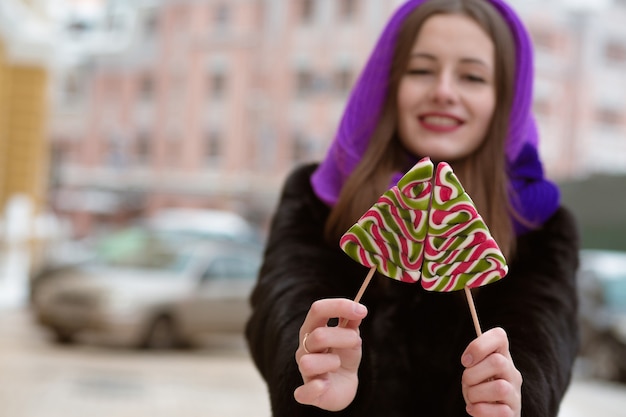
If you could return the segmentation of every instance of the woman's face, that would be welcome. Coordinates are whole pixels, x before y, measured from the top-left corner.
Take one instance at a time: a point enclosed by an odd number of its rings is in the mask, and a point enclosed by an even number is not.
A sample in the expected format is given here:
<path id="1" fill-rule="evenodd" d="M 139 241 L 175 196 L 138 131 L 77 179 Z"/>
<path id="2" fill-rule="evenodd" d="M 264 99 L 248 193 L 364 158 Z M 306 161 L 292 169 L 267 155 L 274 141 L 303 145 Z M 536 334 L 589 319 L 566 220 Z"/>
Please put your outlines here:
<path id="1" fill-rule="evenodd" d="M 460 15 L 441 15 L 430 16 L 424 23 L 413 46 L 406 71 L 400 82 L 397 99 L 399 136 L 405 148 L 417 156 L 428 156 L 437 161 L 444 160 L 450 162 L 467 157 L 478 148 L 485 138 L 496 104 L 495 79 L 494 44 L 485 31 L 471 18 Z"/>

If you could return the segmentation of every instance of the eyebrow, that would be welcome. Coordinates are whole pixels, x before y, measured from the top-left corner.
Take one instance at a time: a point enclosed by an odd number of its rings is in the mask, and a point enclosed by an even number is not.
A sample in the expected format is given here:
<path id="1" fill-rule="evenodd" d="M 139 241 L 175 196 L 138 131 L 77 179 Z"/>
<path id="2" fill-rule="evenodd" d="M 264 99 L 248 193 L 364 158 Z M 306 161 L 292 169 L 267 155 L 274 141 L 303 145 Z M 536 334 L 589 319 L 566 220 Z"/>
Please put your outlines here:
<path id="1" fill-rule="evenodd" d="M 466 63 L 474 64 L 478 64 L 488 68 L 490 67 L 484 60 L 477 58 L 470 57 L 466 57 L 461 59 L 461 62 Z M 424 58 L 429 60 L 436 61 L 437 59 L 434 55 L 426 53 L 416 52 L 415 53 L 411 53 L 410 58 Z"/>

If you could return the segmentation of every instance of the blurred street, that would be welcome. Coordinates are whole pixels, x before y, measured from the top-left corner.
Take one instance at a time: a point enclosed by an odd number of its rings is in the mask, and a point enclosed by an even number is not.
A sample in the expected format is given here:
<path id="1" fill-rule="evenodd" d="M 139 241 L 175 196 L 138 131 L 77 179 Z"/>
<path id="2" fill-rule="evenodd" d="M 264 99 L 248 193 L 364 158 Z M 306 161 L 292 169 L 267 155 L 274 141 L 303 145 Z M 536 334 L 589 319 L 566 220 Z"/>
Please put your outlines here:
<path id="1" fill-rule="evenodd" d="M 213 417 L 271 416 L 264 384 L 250 361 L 242 341 L 217 342 L 203 350 L 168 353 L 146 352 L 81 345 L 73 346 L 61 346 L 53 344 L 46 333 L 35 326 L 28 314 L 20 309 L 0 309 L 0 415 L 4 417 L 155 417 L 175 415 Z M 559 417 L 587 417 L 591 415 L 606 417 L 624 416 L 626 405 L 626 386 L 622 386 L 578 379 L 571 386 Z"/>
<path id="2" fill-rule="evenodd" d="M 203 349 L 170 351 L 124 349 L 93 344 L 62 345 L 34 321 L 26 306 L 38 272 L 86 260 L 102 250 L 109 260 L 155 241 L 140 234 L 120 234 L 119 247 L 98 244 L 115 232 L 141 225 L 171 239 L 223 239 L 257 245 L 264 240 L 286 176 L 294 167 L 323 158 L 376 36 L 400 1 L 306 1 L 276 0 L 222 1 L 0 0 L 0 417 L 269 417 L 271 413 L 265 384 L 251 362 L 242 337 L 209 340 Z M 563 202 L 580 222 L 581 248 L 613 249 L 626 255 L 626 198 L 620 198 L 626 182 L 626 70 L 626 1 L 508 0 L 527 24 L 536 47 L 536 92 L 533 101 L 546 176 L 560 185 Z M 70 321 L 86 318 L 98 303 L 108 315 L 133 317 L 162 301 L 163 294 L 188 301 L 185 290 L 210 305 L 207 288 L 209 265 L 199 266 L 160 287 L 149 281 L 144 290 L 127 290 L 149 274 L 103 280 L 108 286 L 100 292 L 86 285 L 67 298 L 69 284 L 57 281 L 38 300 L 64 300 L 47 304 L 49 318 L 54 307 L 83 304 L 79 313 L 63 316 Z M 581 362 L 558 417 L 626 417 L 626 386 L 586 379 Z M 615 290 L 618 279 L 625 285 L 624 267 L 618 266 L 615 276 L 601 282 L 595 275 L 589 317 L 624 321 L 624 292 Z M 232 278 L 253 256 L 231 248 L 241 258 L 217 269 L 214 276 L 231 279 L 215 297 L 215 305 L 234 307 L 235 302 L 218 303 L 236 281 Z M 172 316 L 162 313 L 149 328 L 162 343 Z M 228 318 L 243 324 L 247 314 L 187 314 L 189 318 Z M 614 364 L 625 355 L 598 350 L 602 364 Z M 247 309 L 247 293 L 240 289 L 240 305 Z M 158 260 L 170 259 L 155 249 Z M 618 332 L 624 347 L 626 330 Z M 614 315 L 606 315 L 610 300 Z M 173 244 L 183 254 L 184 244 Z M 81 271 L 86 281 L 95 277 Z M 600 302 L 594 295 L 608 293 Z"/>
<path id="3" fill-rule="evenodd" d="M 270 416 L 269 407 L 263 382 L 250 362 L 242 341 L 219 341 L 204 350 L 156 353 L 90 346 L 56 346 L 44 331 L 36 327 L 29 315 L 19 310 L 0 309 L 0 416 L 5 417 L 157 417 L 163 416 L 208 417 Z"/>

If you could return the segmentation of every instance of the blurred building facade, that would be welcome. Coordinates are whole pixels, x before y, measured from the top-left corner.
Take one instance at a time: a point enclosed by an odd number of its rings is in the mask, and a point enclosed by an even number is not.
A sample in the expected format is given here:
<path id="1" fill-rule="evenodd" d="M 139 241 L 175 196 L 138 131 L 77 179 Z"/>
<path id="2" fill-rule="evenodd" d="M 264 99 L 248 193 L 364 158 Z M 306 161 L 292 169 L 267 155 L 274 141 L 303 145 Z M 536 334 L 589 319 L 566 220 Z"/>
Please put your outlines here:
<path id="1" fill-rule="evenodd" d="M 603 1 L 593 2 L 571 1 L 572 6 L 565 8 L 563 2 L 528 0 L 513 2 L 527 23 L 535 44 L 536 83 L 535 88 L 535 110 L 542 138 L 541 149 L 546 164 L 547 174 L 558 180 L 579 178 L 598 173 L 626 173 L 626 30 L 622 22 L 626 21 L 626 1 Z"/>
<path id="2" fill-rule="evenodd" d="M 129 3 L 110 0 L 95 31 L 79 20 L 67 21 L 73 40 L 101 38 L 56 74 L 54 110 L 50 129 L 54 166 L 51 184 L 54 209 L 72 218 L 78 236 L 102 224 L 172 206 L 208 207 L 230 209 L 262 223 L 266 222 L 286 174 L 295 164 L 322 159 L 337 126 L 350 89 L 389 15 L 402 0 L 140 0 Z M 593 12 L 567 9 L 558 1 L 516 0 L 511 3 L 524 16 L 536 44 L 536 112 L 542 136 L 541 148 L 549 177 L 560 179 L 608 170 L 626 172 L 626 30 L 620 22 L 626 21 L 625 2 L 615 1 L 611 8 Z"/>
<path id="3" fill-rule="evenodd" d="M 49 55 L 45 52 L 49 45 L 46 39 L 46 32 L 49 27 L 50 18 L 40 6 L 39 2 L 3 2 L 0 6 L 0 214 L 4 211 L 7 202 L 13 197 L 19 195 L 28 198 L 32 203 L 35 210 L 39 211 L 45 206 L 47 198 L 48 141 L 46 132 L 48 117 L 48 75 Z"/>

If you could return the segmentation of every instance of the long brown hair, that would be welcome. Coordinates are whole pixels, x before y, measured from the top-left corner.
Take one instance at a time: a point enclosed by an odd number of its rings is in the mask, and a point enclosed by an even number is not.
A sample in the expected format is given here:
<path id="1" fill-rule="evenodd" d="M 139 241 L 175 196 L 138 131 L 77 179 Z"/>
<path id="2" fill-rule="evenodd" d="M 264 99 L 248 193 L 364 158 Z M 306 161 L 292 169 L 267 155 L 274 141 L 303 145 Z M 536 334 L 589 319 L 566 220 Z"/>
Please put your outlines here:
<path id="1" fill-rule="evenodd" d="M 487 0 L 430 0 L 417 7 L 405 20 L 399 30 L 392 61 L 388 90 L 377 125 L 370 139 L 368 147 L 362 159 L 344 185 L 337 201 L 331 212 L 326 225 L 326 238 L 335 245 L 342 234 L 388 189 L 393 174 L 398 171 L 405 172 L 409 167 L 409 157 L 397 137 L 397 121 L 398 115 L 396 98 L 400 82 L 406 71 L 410 52 L 422 26 L 427 19 L 436 14 L 461 14 L 472 18 L 490 37 L 495 47 L 496 106 L 484 141 L 473 154 L 462 160 L 454 162 L 453 167 L 464 187 L 473 200 L 506 257 L 512 257 L 515 249 L 515 237 L 511 220 L 511 209 L 507 191 L 508 179 L 506 171 L 505 144 L 509 128 L 509 119 L 514 91 L 515 63 L 515 43 L 507 23 Z"/>

